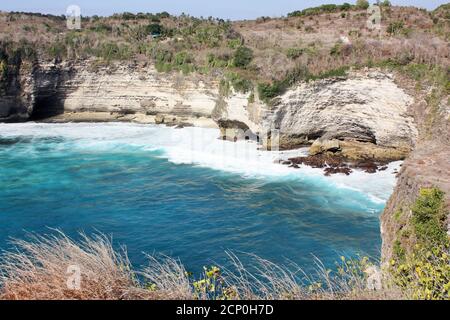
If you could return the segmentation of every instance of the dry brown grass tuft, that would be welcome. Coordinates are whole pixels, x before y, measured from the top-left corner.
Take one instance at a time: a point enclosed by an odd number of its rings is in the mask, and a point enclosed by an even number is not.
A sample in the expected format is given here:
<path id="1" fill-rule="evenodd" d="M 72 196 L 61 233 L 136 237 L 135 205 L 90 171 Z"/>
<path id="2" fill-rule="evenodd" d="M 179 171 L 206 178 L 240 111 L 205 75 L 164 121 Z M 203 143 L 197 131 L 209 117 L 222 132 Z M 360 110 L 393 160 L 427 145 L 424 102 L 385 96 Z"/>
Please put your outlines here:
<path id="1" fill-rule="evenodd" d="M 368 260 L 344 260 L 336 273 L 326 269 L 319 259 L 315 259 L 317 274 L 307 275 L 299 266 L 292 264 L 287 267 L 282 267 L 251 254 L 252 271 L 246 268 L 236 255 L 229 253 L 233 270 L 214 268 L 210 270 L 205 269 L 205 273 L 197 280 L 187 273 L 180 261 L 167 257 L 158 258 L 148 255 L 149 265 L 140 272 L 134 272 L 125 252 L 117 253 L 113 248 L 110 239 L 102 235 L 96 235 L 89 237 L 82 235 L 80 243 L 76 243 L 62 233 L 50 236 L 32 236 L 29 241 L 21 240 L 14 240 L 15 250 L 3 253 L 0 259 L 0 300 L 122 300 L 126 299 L 141 300 L 197 300 L 218 299 L 247 300 L 291 300 L 398 299 L 403 297 L 397 292 L 384 289 L 376 291 L 367 290 L 367 277 L 363 270 L 369 266 Z M 79 267 L 80 277 L 79 287 L 68 286 L 68 281 L 73 274 L 67 271 L 73 266 Z"/>
<path id="2" fill-rule="evenodd" d="M 255 271 L 251 272 L 244 266 L 236 255 L 229 252 L 229 256 L 233 263 L 234 267 L 237 271 L 229 272 L 224 276 L 227 286 L 234 289 L 238 299 L 249 300 L 374 300 L 401 299 L 402 295 L 397 290 L 384 288 L 380 290 L 369 290 L 367 276 L 363 271 L 371 265 L 364 260 L 344 260 L 338 267 L 337 273 L 327 269 L 317 257 L 312 258 L 316 270 L 314 274 L 308 274 L 293 262 L 288 267 L 278 265 L 255 255 L 251 255 Z"/>
<path id="3" fill-rule="evenodd" d="M 148 289 L 154 292 L 158 299 L 171 300 L 188 300 L 194 297 L 193 289 L 187 272 L 179 260 L 176 260 L 165 256 L 162 261 L 153 256 L 148 256 L 149 262 L 148 266 L 140 273 L 148 284 L 147 287 L 150 286 Z"/>
<path id="4" fill-rule="evenodd" d="M 5 253 L 2 257 L 0 263 L 0 299 L 24 300 L 33 299 L 48 300 L 71 299 L 129 299 L 139 297 L 146 292 L 138 289 L 134 274 L 131 270 L 129 262 L 125 254 L 119 254 L 114 251 L 108 238 L 99 235 L 91 238 L 83 236 L 79 245 L 60 232 L 57 236 L 33 236 L 30 241 L 14 240 L 15 250 Z M 79 290 L 70 290 L 67 284 L 70 274 L 70 270 L 73 266 L 81 268 L 81 285 Z"/>

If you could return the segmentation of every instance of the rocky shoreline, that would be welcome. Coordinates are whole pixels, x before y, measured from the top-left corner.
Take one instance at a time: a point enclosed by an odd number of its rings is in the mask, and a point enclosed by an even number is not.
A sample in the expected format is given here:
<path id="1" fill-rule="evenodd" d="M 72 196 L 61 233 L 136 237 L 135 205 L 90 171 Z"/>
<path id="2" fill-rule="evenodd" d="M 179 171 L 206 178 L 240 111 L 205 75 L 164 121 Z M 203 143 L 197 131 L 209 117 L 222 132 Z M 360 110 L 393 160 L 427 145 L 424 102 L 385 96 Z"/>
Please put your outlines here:
<path id="1" fill-rule="evenodd" d="M 332 156 L 324 154 L 315 154 L 317 155 L 312 155 L 290 158 L 280 163 L 299 170 L 301 165 L 311 166 L 309 167 L 323 169 L 325 176 L 341 173 L 349 176 L 355 169 L 361 170 L 367 173 L 375 173 L 379 171 L 384 171 L 388 169 L 388 162 L 376 161 L 370 159 L 356 160 L 351 160 L 347 158 L 339 156 Z"/>
<path id="2" fill-rule="evenodd" d="M 173 115 L 150 115 L 143 113 L 134 112 L 130 113 L 114 112 L 96 112 L 83 111 L 79 112 L 66 112 L 59 115 L 36 121 L 39 122 L 46 123 L 95 122 L 127 122 L 143 124 L 163 124 L 167 126 L 179 128 L 192 126 L 204 128 L 218 128 L 217 124 L 212 119 L 205 117 L 187 117 L 185 116 L 181 117 Z"/>

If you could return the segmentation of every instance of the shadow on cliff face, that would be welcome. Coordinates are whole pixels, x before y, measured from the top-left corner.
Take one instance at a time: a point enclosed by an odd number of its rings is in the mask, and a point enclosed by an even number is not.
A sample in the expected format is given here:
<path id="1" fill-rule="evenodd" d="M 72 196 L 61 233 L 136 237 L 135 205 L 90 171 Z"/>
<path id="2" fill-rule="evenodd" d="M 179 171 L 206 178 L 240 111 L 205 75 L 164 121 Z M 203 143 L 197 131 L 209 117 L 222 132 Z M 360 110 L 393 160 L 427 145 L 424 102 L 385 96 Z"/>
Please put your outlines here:
<path id="1" fill-rule="evenodd" d="M 47 97 L 38 97 L 35 102 L 32 113 L 31 114 L 29 120 L 33 121 L 38 120 L 42 120 L 64 113 L 64 98 L 55 93 L 55 95 Z"/>
<path id="2" fill-rule="evenodd" d="M 72 68 L 66 68 L 63 66 L 55 66 L 49 69 L 39 69 L 33 74 L 35 81 L 35 99 L 29 119 L 33 121 L 46 119 L 64 113 L 64 102 L 66 97 L 71 91 L 75 90 L 75 87 L 67 86 L 66 83 L 72 79 L 74 75 L 74 72 Z"/>

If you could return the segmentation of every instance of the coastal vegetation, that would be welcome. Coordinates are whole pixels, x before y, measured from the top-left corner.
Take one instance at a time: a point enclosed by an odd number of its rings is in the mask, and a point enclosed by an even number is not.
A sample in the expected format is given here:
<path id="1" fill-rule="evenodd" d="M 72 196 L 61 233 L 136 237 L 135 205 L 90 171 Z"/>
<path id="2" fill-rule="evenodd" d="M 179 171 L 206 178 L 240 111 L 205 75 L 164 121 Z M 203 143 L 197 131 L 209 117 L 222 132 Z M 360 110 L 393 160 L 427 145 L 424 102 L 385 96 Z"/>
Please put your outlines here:
<path id="1" fill-rule="evenodd" d="M 268 103 L 298 81 L 305 81 L 345 75 L 344 70 L 369 66 L 383 67 L 389 61 L 406 65 L 440 66 L 444 73 L 448 73 L 447 43 L 449 33 L 448 6 L 444 5 L 431 12 L 410 7 L 392 7 L 388 1 L 378 3 L 382 12 L 381 31 L 366 28 L 368 1 L 358 0 L 355 4 L 327 5 L 291 12 L 285 18 L 275 19 L 265 17 L 252 21 L 229 21 L 213 18 L 198 18 L 187 15 L 173 16 L 165 12 L 155 14 L 147 13 L 126 13 L 105 17 L 82 17 L 82 30 L 68 30 L 65 26 L 65 17 L 48 15 L 12 12 L 0 14 L 6 22 L 0 46 L 0 64 L 3 83 L 8 69 L 19 65 L 21 60 L 53 60 L 59 62 L 65 60 L 84 59 L 93 60 L 93 64 L 108 64 L 117 61 L 140 65 L 151 63 L 161 72 L 173 72 L 229 75 L 243 80 L 234 83 L 240 85 L 244 84 L 246 92 L 248 83 L 252 83 L 250 91 L 258 91 L 262 100 Z"/>
<path id="2" fill-rule="evenodd" d="M 394 282 L 407 293 L 409 297 L 416 299 L 450 299 L 450 238 L 447 232 L 447 217 L 448 213 L 445 207 L 444 193 L 436 188 L 423 188 L 416 201 L 410 208 L 410 213 L 401 211 L 396 212 L 395 219 L 402 225 L 397 234 L 397 239 L 394 244 L 394 256 L 390 263 L 390 269 Z"/>

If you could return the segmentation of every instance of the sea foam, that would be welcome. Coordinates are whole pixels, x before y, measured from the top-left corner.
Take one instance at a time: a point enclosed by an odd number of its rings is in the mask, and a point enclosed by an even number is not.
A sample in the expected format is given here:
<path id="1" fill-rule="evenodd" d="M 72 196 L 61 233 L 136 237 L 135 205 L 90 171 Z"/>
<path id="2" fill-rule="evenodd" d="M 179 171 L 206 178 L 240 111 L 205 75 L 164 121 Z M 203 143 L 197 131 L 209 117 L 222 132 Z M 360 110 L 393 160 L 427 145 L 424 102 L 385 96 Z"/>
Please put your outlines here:
<path id="1" fill-rule="evenodd" d="M 393 190 L 396 180 L 394 173 L 401 166 L 401 162 L 390 163 L 387 170 L 371 174 L 356 169 L 350 176 L 339 174 L 325 177 L 322 170 L 304 166 L 299 169 L 290 168 L 280 164 L 278 160 L 307 154 L 307 149 L 302 149 L 287 151 L 260 151 L 255 141 L 243 141 L 231 142 L 218 139 L 220 130 L 191 127 L 178 129 L 162 126 L 125 123 L 82 123 L 46 124 L 29 122 L 18 124 L 0 124 L 0 137 L 26 137 L 30 139 L 55 138 L 65 138 L 72 147 L 94 152 L 109 151 L 129 151 L 130 147 L 138 148 L 145 151 L 152 151 L 159 150 L 158 156 L 162 157 L 175 164 L 186 164 L 214 169 L 239 175 L 245 178 L 278 179 L 298 180 L 322 185 L 327 188 L 343 188 L 362 193 L 374 202 L 381 203 L 386 202 Z"/>

